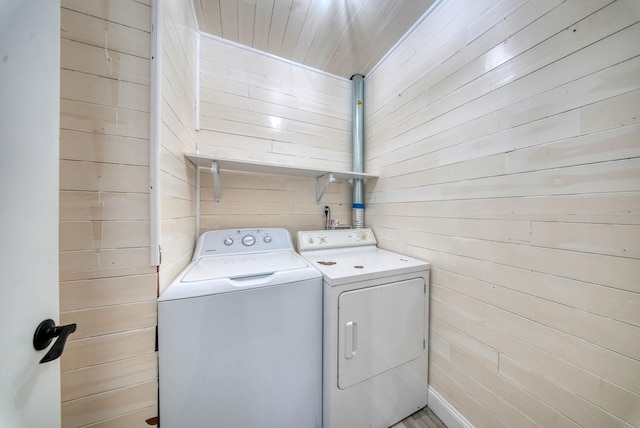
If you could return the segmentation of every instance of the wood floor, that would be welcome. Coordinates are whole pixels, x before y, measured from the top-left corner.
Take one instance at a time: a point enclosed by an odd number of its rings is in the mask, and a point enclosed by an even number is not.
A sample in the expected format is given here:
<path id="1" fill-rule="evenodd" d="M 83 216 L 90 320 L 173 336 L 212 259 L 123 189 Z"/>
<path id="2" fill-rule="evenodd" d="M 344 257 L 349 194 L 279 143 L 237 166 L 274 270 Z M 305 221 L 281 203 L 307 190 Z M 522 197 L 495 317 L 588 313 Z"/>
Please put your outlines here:
<path id="1" fill-rule="evenodd" d="M 390 428 L 446 428 L 446 425 L 429 409 L 425 407 L 419 411 L 399 422 Z"/>

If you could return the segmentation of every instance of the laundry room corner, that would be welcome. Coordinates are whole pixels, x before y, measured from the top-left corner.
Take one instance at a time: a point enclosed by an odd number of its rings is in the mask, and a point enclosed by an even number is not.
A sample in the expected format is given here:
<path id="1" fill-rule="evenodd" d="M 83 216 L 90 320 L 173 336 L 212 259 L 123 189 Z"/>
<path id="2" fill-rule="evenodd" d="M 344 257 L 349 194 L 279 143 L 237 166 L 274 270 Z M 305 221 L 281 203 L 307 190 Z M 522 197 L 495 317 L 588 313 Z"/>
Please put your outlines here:
<path id="1" fill-rule="evenodd" d="M 314 271 L 322 287 L 322 303 L 332 335 L 320 337 L 337 360 L 322 355 L 327 373 L 344 375 L 324 391 L 325 428 L 351 428 L 359 422 L 389 424 L 425 403 L 449 428 L 535 426 L 640 426 L 640 267 L 640 6 L 636 0 L 443 0 L 342 2 L 322 0 L 297 1 L 139 0 L 103 1 L 61 0 L 59 252 L 60 324 L 77 324 L 61 359 L 61 427 L 147 427 L 159 424 L 158 297 L 181 280 L 239 286 L 273 285 L 274 276 L 264 266 L 281 259 L 269 251 L 273 228 L 287 233 L 283 270 Z M 346 287 L 341 314 L 367 317 L 399 351 L 379 354 L 408 367 L 397 371 L 378 362 L 358 366 L 358 345 L 385 348 L 374 340 L 358 343 L 358 326 L 370 325 L 350 319 L 338 326 L 340 287 Z M 251 275 L 242 275 L 225 265 L 225 278 L 184 271 L 217 252 L 238 261 L 231 248 L 242 253 Z M 354 167 L 354 75 L 362 76 L 363 166 Z M 376 403 L 359 394 L 370 385 L 381 405 L 359 418 L 345 404 L 364 409 Z M 199 238 L 213 230 L 227 234 L 202 253 Z M 263 324 L 281 328 L 276 304 Z M 393 389 L 399 376 L 418 393 Z M 260 300 L 245 299 L 254 316 L 260 315 Z M 369 252 L 358 261 L 348 256 L 366 245 Z M 174 378 L 186 397 L 198 393 Z M 215 307 L 241 324 L 223 303 Z M 354 206 L 360 210 L 362 224 L 354 223 Z M 340 245 L 321 247 L 336 236 Z M 398 394 L 385 395 L 381 385 Z"/>

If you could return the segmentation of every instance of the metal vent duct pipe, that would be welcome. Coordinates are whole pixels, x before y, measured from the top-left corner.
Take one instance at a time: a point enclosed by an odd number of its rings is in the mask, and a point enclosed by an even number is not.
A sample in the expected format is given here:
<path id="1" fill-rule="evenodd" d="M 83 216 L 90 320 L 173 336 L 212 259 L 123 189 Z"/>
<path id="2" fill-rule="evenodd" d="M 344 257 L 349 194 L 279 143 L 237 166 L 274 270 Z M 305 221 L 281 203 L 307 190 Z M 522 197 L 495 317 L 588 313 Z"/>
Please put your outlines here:
<path id="1" fill-rule="evenodd" d="M 364 76 L 357 74 L 351 77 L 353 84 L 352 113 L 352 131 L 353 135 L 352 139 L 353 151 L 352 168 L 354 172 L 364 173 L 364 142 L 363 138 L 364 130 Z M 352 228 L 364 228 L 364 179 L 353 179 L 353 186 L 352 223 Z"/>

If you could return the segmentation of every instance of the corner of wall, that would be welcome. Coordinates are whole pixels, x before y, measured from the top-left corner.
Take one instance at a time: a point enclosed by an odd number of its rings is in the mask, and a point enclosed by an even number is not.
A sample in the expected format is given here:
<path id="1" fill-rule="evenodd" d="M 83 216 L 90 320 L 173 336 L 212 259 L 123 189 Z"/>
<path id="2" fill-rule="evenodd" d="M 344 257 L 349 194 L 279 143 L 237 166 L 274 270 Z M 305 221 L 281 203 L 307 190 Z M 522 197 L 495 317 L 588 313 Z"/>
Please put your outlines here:
<path id="1" fill-rule="evenodd" d="M 475 428 L 459 411 L 445 400 L 433 387 L 429 386 L 428 393 L 428 408 L 449 428 Z"/>

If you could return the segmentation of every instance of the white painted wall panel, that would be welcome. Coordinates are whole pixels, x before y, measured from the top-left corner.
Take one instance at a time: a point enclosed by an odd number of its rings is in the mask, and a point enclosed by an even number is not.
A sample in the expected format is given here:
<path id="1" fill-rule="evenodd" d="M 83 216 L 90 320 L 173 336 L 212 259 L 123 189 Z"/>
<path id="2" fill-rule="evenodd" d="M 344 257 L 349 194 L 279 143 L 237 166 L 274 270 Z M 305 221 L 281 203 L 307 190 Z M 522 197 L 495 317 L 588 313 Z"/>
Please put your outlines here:
<path id="1" fill-rule="evenodd" d="M 381 177 L 367 186 L 367 223 L 374 228 L 381 246 L 427 260 L 432 264 L 432 288 L 430 384 L 475 426 L 634 426 L 640 425 L 640 350 L 635 339 L 640 333 L 640 263 L 637 243 L 640 237 L 640 156 L 638 138 L 640 67 L 638 47 L 640 12 L 637 2 L 620 0 L 549 2 L 502 1 L 491 5 L 463 0 L 444 1 L 365 81 L 366 170 Z"/>
<path id="2" fill-rule="evenodd" d="M 311 145 L 331 148 L 338 152 L 350 151 L 350 114 L 351 85 L 350 81 L 327 75 L 210 38 L 202 38 L 201 76 L 202 130 L 198 136 L 198 143 L 212 144 L 206 131 L 220 131 L 236 135 L 256 136 L 275 141 L 295 142 L 303 147 Z"/>
<path id="3" fill-rule="evenodd" d="M 201 154 L 286 165 L 304 166 L 330 170 L 351 170 L 351 82 L 253 51 L 210 38 L 202 38 L 200 105 L 200 131 L 196 134 L 197 147 Z M 321 203 L 315 203 L 315 179 L 221 171 L 222 196 L 220 202 L 214 202 L 211 177 L 208 171 L 202 173 L 202 229 L 245 227 L 287 227 L 294 235 L 297 230 L 324 228 L 323 208 L 325 204 L 331 207 L 333 217 L 345 224 L 351 224 L 351 191 L 348 182 L 331 184 Z"/>
<path id="4" fill-rule="evenodd" d="M 188 263 L 192 255 L 196 237 L 195 222 L 195 169 L 183 154 L 195 151 L 196 107 L 196 58 L 198 54 L 196 48 L 196 26 L 190 1 L 183 0 L 175 2 L 162 2 L 161 31 L 161 104 L 160 108 L 161 119 L 159 163 L 160 167 L 159 183 L 160 187 L 160 247 L 162 260 L 159 270 L 159 292 L 163 291 Z"/>

